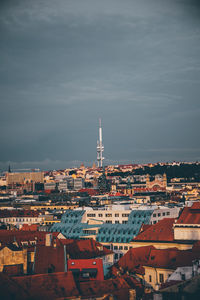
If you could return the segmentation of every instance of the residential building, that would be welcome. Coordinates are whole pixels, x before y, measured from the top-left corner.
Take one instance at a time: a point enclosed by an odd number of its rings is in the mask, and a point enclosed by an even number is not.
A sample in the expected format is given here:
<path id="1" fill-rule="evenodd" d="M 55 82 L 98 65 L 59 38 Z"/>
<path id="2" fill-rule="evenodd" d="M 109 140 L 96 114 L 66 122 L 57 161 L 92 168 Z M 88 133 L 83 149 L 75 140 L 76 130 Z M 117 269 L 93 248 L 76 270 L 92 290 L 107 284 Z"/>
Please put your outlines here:
<path id="1" fill-rule="evenodd" d="M 18 173 L 20 172 L 15 172 L 13 173 L 7 173 L 6 176 L 6 185 L 21 184 L 23 184 L 27 182 L 44 182 L 44 173 L 42 172 L 26 172 Z"/>
<path id="2" fill-rule="evenodd" d="M 15 226 L 18 228 L 19 228 L 24 224 L 30 224 L 28 225 L 35 224 L 40 224 L 44 221 L 44 217 L 40 213 L 36 211 L 26 210 L 0 210 L 0 222 L 11 225 Z"/>
<path id="3" fill-rule="evenodd" d="M 22 275 L 27 273 L 27 249 L 24 249 L 20 247 L 15 244 L 8 244 L 10 245 L 0 247 L 0 272 L 2 272 L 6 273 L 10 275 Z"/>
<path id="4" fill-rule="evenodd" d="M 185 207 L 177 221 L 174 225 L 174 236 L 175 240 L 200 240 L 200 202 L 196 202 L 190 207 Z"/>

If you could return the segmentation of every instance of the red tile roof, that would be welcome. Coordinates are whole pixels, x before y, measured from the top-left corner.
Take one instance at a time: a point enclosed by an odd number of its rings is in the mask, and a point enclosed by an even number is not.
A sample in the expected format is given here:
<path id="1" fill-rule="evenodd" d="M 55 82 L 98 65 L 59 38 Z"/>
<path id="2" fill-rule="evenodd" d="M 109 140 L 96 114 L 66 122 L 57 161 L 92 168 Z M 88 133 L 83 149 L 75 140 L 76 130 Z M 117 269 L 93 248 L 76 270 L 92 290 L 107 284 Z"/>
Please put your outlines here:
<path id="1" fill-rule="evenodd" d="M 34 269 L 34 273 L 39 274 L 51 273 L 58 272 L 64 272 L 65 270 L 65 263 L 64 250 L 64 246 L 55 247 L 51 246 L 38 246 L 36 247 L 35 260 Z"/>
<path id="2" fill-rule="evenodd" d="M 78 191 L 81 193 L 86 193 L 84 192 L 89 193 L 87 194 L 91 196 L 99 194 L 99 191 L 95 189 L 83 188 Z"/>
<path id="3" fill-rule="evenodd" d="M 18 242 L 16 243 L 21 246 L 22 242 L 27 242 L 28 240 L 28 245 L 30 245 L 30 241 L 36 241 L 37 244 L 45 244 L 45 240 L 47 232 L 35 231 L 36 232 L 30 231 L 23 231 L 5 230 L 0 230 L 0 242 L 2 245 L 6 245 L 10 244 L 14 242 Z"/>
<path id="4" fill-rule="evenodd" d="M 124 278 L 118 277 L 118 278 L 106 280 L 104 281 L 99 281 L 81 282 L 80 285 L 80 289 L 82 297 L 87 299 L 91 297 L 98 297 L 102 296 L 106 294 L 110 295 L 111 294 L 115 296 L 120 300 L 124 300 L 129 299 L 129 289 L 133 289 L 129 285 Z"/>
<path id="5" fill-rule="evenodd" d="M 193 209 L 198 210 L 196 209 L 200 210 L 200 202 L 198 201 L 199 202 L 194 202 L 192 206 L 191 207 L 192 211 Z"/>
<path id="6" fill-rule="evenodd" d="M 156 249 L 152 246 L 148 246 L 144 247 L 139 247 L 130 249 L 122 258 L 120 258 L 116 265 L 112 267 L 112 274 L 116 276 L 117 275 L 117 270 L 120 271 L 122 274 L 127 271 L 132 272 L 139 274 L 144 274 L 144 270 L 143 266 L 148 260 L 149 255 L 152 249 Z"/>
<path id="7" fill-rule="evenodd" d="M 12 299 L 19 300 L 23 300 L 28 299 L 29 295 L 28 291 L 25 291 L 20 284 L 11 278 L 6 274 L 0 273 L 0 295 L 1 299 L 6 300 L 14 300 Z"/>
<path id="8" fill-rule="evenodd" d="M 71 243 L 66 244 L 66 250 L 70 257 L 71 258 L 77 259 L 86 258 L 91 258 L 100 257 L 104 256 L 108 254 L 112 254 L 114 252 L 104 247 L 103 246 L 103 245 L 91 239 L 87 239 L 89 240 L 75 240 Z M 60 240 L 61 243 L 63 243 L 63 240 Z M 65 245 L 65 241 L 64 239 L 64 243 Z"/>
<path id="9" fill-rule="evenodd" d="M 182 212 L 178 220 L 177 219 L 177 224 L 200 224 L 200 202 L 197 202 L 193 204 L 192 207 L 185 207 Z"/>
<path id="10" fill-rule="evenodd" d="M 54 300 L 54 299 L 77 296 L 79 295 L 73 276 L 71 272 L 64 273 L 64 272 L 59 273 L 47 274 L 33 275 L 29 276 L 17 277 L 14 278 L 15 282 L 21 285 L 24 289 L 28 291 L 31 296 L 31 299 L 43 299 Z"/>
<path id="11" fill-rule="evenodd" d="M 39 216 L 39 212 L 31 210 L 8 210 L 4 209 L 6 210 L 0 210 L 0 218 L 18 217 L 37 217 Z"/>
<path id="12" fill-rule="evenodd" d="M 153 225 L 147 224 L 142 224 L 141 228 L 140 229 L 140 233 L 143 232 L 151 227 Z"/>
<path id="13" fill-rule="evenodd" d="M 29 224 L 23 224 L 23 225 L 20 230 L 23 231 L 37 231 L 38 227 L 38 225 L 36 224 L 27 225 Z"/>
<path id="14" fill-rule="evenodd" d="M 199 258 L 200 258 L 200 253 L 199 251 L 183 250 L 179 250 L 176 248 L 170 248 L 168 249 L 152 249 L 150 253 L 149 258 L 146 264 L 143 265 L 147 266 L 170 269 L 176 269 L 177 267 L 186 266 L 191 266 L 192 264 L 192 260 Z"/>
<path id="15" fill-rule="evenodd" d="M 67 262 L 67 270 L 72 272 L 73 274 L 73 270 L 76 271 L 78 281 L 86 281 L 86 278 L 85 279 L 83 275 L 82 277 L 82 272 L 88 273 L 86 272 L 88 271 L 92 271 L 93 272 L 92 277 L 90 274 L 90 278 L 87 279 L 88 280 L 104 280 L 103 260 L 99 258 L 97 259 L 93 258 L 95 259 L 68 259 Z"/>
<path id="16" fill-rule="evenodd" d="M 142 240 L 143 241 L 173 241 L 174 239 L 173 225 L 175 221 L 175 219 L 173 218 L 168 218 L 161 220 L 157 223 L 148 227 L 147 228 L 146 230 L 138 234 L 134 239 L 134 240 L 138 241 Z"/>

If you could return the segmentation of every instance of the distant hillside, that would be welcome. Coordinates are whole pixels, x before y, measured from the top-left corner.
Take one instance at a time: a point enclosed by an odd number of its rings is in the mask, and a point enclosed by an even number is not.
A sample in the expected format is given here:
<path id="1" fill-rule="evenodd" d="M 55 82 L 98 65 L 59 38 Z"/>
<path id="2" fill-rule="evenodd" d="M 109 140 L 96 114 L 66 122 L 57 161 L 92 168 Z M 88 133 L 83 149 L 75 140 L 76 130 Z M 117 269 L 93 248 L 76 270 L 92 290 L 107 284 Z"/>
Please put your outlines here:
<path id="1" fill-rule="evenodd" d="M 196 163 L 190 164 L 182 163 L 179 165 L 165 165 L 163 166 L 158 164 L 153 167 L 147 167 L 147 166 L 137 169 L 132 172 L 121 172 L 121 171 L 113 173 L 108 174 L 108 175 L 113 176 L 118 176 L 125 177 L 133 175 L 143 175 L 148 174 L 152 176 L 154 176 L 157 174 L 162 174 L 166 173 L 168 180 L 169 180 L 176 177 L 177 178 L 183 178 L 184 180 L 191 181 L 195 181 L 200 182 L 200 164 Z"/>

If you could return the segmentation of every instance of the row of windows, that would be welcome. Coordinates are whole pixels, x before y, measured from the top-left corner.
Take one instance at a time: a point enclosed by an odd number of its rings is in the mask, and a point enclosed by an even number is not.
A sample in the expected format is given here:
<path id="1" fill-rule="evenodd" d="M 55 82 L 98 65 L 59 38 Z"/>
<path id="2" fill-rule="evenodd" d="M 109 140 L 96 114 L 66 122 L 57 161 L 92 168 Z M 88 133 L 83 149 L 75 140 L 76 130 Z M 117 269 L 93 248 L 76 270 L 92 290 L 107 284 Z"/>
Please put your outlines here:
<path id="1" fill-rule="evenodd" d="M 109 213 L 105 214 L 105 217 L 112 217 L 112 216 L 118 217 L 121 215 L 118 213 L 114 213 L 116 214 L 112 215 L 112 213 Z M 95 214 L 88 213 L 87 216 L 88 217 L 103 217 L 103 214 L 98 214 L 98 216 Z M 123 212 L 122 217 L 129 217 L 129 214 L 125 213 L 124 214 Z"/>
<path id="2" fill-rule="evenodd" d="M 159 283 L 163 283 L 164 281 L 164 274 L 163 273 L 159 273 Z M 152 275 L 149 275 L 149 282 L 152 282 Z"/>
<path id="3" fill-rule="evenodd" d="M 28 241 L 24 241 L 26 242 L 22 242 L 20 243 L 24 246 L 28 246 Z M 30 245 L 36 245 L 36 241 L 30 241 L 30 243 L 29 241 Z"/>
<path id="4" fill-rule="evenodd" d="M 39 220 L 37 218 L 33 219 L 33 218 L 28 219 L 27 217 L 27 219 L 23 218 L 5 218 L 7 219 L 3 218 L 0 220 L 3 222 L 29 222 L 33 221 L 37 222 Z"/>
<path id="5" fill-rule="evenodd" d="M 167 215 L 166 216 L 170 215 L 170 212 L 164 212 L 162 213 L 157 213 L 159 214 L 154 213 L 153 216 L 154 217 L 160 217 L 162 215 L 163 216 Z"/>
<path id="6" fill-rule="evenodd" d="M 110 224 L 114 223 L 110 220 L 106 220 L 106 222 L 104 223 Z M 122 224 L 127 224 L 128 222 L 129 221 L 124 221 L 123 219 Z M 115 221 L 115 224 L 120 224 L 120 222 L 119 221 Z"/>
<path id="7" fill-rule="evenodd" d="M 129 246 L 117 246 L 115 245 L 113 249 L 116 250 L 124 250 L 122 249 L 127 250 L 132 248 L 132 246 L 127 247 Z"/>
<path id="8" fill-rule="evenodd" d="M 116 246 L 116 245 L 112 248 L 115 250 L 128 250 L 132 248 L 132 246 L 127 247 L 129 246 Z M 104 246 L 108 249 L 111 249 L 111 246 L 109 245 Z"/>
<path id="9" fill-rule="evenodd" d="M 147 213 L 147 214 L 142 215 L 144 214 L 140 215 L 141 214 L 135 214 L 131 217 L 133 217 L 136 218 L 134 217 L 141 218 L 139 217 L 143 218 L 141 217 L 145 218 L 146 218 L 146 217 L 151 215 L 151 213 Z"/>
<path id="10" fill-rule="evenodd" d="M 114 255 L 114 259 L 117 260 L 123 256 L 123 254 L 121 252 L 120 254 L 116 253 Z"/>

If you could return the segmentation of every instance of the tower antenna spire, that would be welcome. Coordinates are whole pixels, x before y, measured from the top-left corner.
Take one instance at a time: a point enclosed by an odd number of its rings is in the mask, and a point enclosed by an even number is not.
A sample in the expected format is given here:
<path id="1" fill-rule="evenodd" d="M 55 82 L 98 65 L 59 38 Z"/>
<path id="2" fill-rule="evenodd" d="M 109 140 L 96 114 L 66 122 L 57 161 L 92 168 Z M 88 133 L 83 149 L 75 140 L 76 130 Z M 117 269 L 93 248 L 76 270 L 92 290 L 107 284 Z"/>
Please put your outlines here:
<path id="1" fill-rule="evenodd" d="M 98 167 L 102 167 L 104 158 L 103 155 L 104 147 L 102 141 L 102 131 L 101 122 L 101 118 L 99 118 L 99 140 L 97 142 L 97 157 Z"/>

